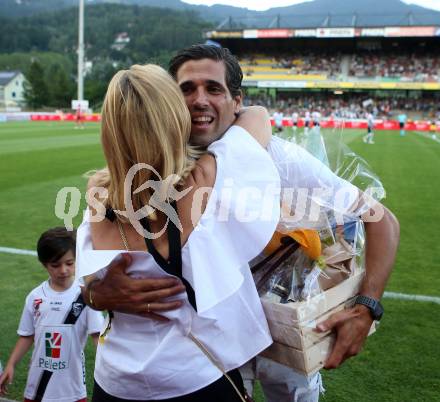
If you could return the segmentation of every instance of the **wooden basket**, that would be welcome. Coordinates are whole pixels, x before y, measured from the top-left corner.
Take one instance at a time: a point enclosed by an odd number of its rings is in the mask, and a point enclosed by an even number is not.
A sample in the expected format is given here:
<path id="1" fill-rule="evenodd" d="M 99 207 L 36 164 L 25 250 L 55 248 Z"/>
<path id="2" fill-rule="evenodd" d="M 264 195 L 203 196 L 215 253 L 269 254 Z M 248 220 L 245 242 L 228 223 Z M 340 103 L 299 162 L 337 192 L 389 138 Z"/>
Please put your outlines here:
<path id="1" fill-rule="evenodd" d="M 330 332 L 320 333 L 313 331 L 317 324 L 325 320 L 332 314 L 352 305 L 354 301 L 354 296 L 358 294 L 359 289 L 364 273 L 360 272 L 345 280 L 338 285 L 326 291 L 311 298 L 307 301 L 283 304 L 275 303 L 262 299 L 262 303 L 274 342 L 269 348 L 264 351 L 261 355 L 282 364 L 290 367 L 306 375 L 312 375 L 322 368 L 330 352 L 334 342 L 334 334 Z M 375 332 L 375 323 L 373 323 L 370 334 Z"/>

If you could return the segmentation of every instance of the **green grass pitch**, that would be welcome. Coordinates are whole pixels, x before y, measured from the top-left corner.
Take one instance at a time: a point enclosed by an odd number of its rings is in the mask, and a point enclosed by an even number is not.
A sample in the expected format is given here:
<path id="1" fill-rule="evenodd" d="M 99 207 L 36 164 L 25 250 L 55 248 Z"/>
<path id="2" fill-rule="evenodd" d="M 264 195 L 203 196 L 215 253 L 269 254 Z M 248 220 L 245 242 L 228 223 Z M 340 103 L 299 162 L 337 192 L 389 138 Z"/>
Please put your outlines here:
<path id="1" fill-rule="evenodd" d="M 104 166 L 104 160 L 100 145 L 98 124 L 87 124 L 85 130 L 75 130 L 72 123 L 50 122 L 0 123 L 0 216 L 1 220 L 0 247 L 12 247 L 24 249 L 35 249 L 36 240 L 41 232 L 52 226 L 62 225 L 63 221 L 56 217 L 54 207 L 57 193 L 61 187 L 77 187 L 82 193 L 80 212 L 74 221 L 75 225 L 79 224 L 85 204 L 84 197 L 85 181 L 83 173 Z M 401 241 L 396 265 L 387 290 L 397 292 L 435 296 L 440 296 L 440 239 L 438 235 L 440 188 L 440 143 L 411 131 L 403 138 L 396 132 L 376 132 L 375 145 L 367 145 L 362 142 L 363 131 L 355 130 L 336 131 L 323 129 L 325 137 L 340 135 L 350 148 L 366 159 L 382 180 L 387 192 L 385 203 L 397 216 L 401 225 Z M 383 402 L 440 401 L 440 364 L 439 359 L 440 305 L 432 303 L 384 299 L 385 312 L 384 319 L 375 335 L 369 338 L 361 354 L 345 363 L 340 369 L 324 373 L 326 393 L 320 399 L 325 402 Z M 26 294 L 47 277 L 44 269 L 40 267 L 35 257 L 0 253 L 0 318 L 0 360 L 4 365 L 16 340 L 16 330 Z M 9 399 L 21 400 L 26 377 L 28 355 L 17 369 L 14 385 L 10 389 Z M 88 391 L 92 386 L 93 360 L 93 347 L 89 344 L 86 350 Z M 255 398 L 259 402 L 264 400 L 258 387 Z"/>

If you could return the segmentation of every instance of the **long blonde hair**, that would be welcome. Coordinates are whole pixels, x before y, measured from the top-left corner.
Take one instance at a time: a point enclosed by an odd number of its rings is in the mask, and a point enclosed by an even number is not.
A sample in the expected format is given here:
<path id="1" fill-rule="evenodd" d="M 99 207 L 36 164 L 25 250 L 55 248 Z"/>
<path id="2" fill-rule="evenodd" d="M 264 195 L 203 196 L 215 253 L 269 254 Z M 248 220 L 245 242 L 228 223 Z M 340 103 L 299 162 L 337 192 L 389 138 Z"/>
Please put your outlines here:
<path id="1" fill-rule="evenodd" d="M 171 175 L 178 175 L 161 185 L 167 187 L 161 191 L 168 195 L 168 190 L 188 175 L 194 164 L 194 159 L 199 153 L 188 145 L 191 128 L 191 118 L 184 99 L 178 86 L 168 73 L 158 65 L 134 65 L 128 70 L 122 70 L 116 73 L 109 84 L 103 105 L 102 114 L 101 140 L 108 167 L 96 173 L 94 182 L 109 189 L 106 204 L 117 210 L 125 210 L 124 195 L 124 181 L 128 172 L 133 165 L 140 163 L 151 165 L 160 175 L 163 181 Z M 134 176 L 130 196 L 135 211 L 148 204 L 153 191 L 147 188 L 134 196 L 133 191 L 149 180 L 159 179 L 150 170 L 142 169 Z"/>

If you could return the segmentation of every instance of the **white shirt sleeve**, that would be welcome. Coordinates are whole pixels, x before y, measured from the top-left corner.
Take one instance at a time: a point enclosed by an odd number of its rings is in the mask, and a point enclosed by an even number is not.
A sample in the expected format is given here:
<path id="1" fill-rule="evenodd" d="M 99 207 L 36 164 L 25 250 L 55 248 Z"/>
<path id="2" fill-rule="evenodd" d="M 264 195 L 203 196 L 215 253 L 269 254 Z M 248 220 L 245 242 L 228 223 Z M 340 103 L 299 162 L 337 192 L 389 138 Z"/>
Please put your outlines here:
<path id="1" fill-rule="evenodd" d="M 88 335 L 101 332 L 104 321 L 104 319 L 103 315 L 101 311 L 96 311 L 90 308 L 91 307 L 86 307 L 87 321 L 87 331 Z"/>
<path id="2" fill-rule="evenodd" d="M 25 303 L 17 332 L 18 335 L 23 336 L 29 336 L 34 335 L 35 331 L 33 316 L 31 294 L 26 297 Z"/>
<path id="3" fill-rule="evenodd" d="M 264 148 L 245 130 L 238 126 L 231 126 L 223 137 L 209 146 L 207 150 L 215 155 L 217 167 L 216 178 L 206 209 L 192 234 L 182 254 L 185 265 L 192 268 L 186 272 L 184 265 L 183 274 L 192 285 L 196 294 L 198 310 L 201 313 L 208 310 L 237 291 L 243 282 L 242 267 L 261 252 L 269 241 L 276 229 L 280 214 L 280 188 L 279 175 L 273 162 Z"/>
<path id="4" fill-rule="evenodd" d="M 337 217 L 360 216 L 362 212 L 358 207 L 360 193 L 358 188 L 335 174 L 326 166 L 304 149 L 297 145 L 274 137 L 269 145 L 268 150 L 277 168 L 280 175 L 282 191 L 282 220 L 290 221 L 287 229 L 308 228 L 316 228 L 322 225 L 322 219 L 326 219 L 327 213 L 332 213 Z"/>

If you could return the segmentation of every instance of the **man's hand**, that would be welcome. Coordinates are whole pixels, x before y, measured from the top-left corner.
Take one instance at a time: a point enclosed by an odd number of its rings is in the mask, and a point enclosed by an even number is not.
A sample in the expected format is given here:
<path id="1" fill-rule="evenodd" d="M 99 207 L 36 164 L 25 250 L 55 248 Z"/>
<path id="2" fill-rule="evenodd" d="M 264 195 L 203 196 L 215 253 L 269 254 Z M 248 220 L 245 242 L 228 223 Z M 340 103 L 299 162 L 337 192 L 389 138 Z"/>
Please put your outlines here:
<path id="1" fill-rule="evenodd" d="M 393 266 L 399 240 L 399 224 L 396 218 L 387 208 L 380 204 L 383 213 L 382 218 L 378 221 L 365 222 L 366 234 L 366 267 L 365 276 L 361 284 L 359 294 L 367 296 L 380 300 Z M 356 305 L 351 308 L 334 314 L 317 326 L 316 331 L 323 332 L 334 330 L 336 334 L 336 340 L 331 353 L 326 362 L 324 367 L 328 369 L 337 368 L 348 358 L 356 355 L 360 352 L 371 327 L 373 320 L 367 307 L 362 305 Z"/>
<path id="2" fill-rule="evenodd" d="M 125 313 L 134 314 L 163 321 L 168 319 L 158 314 L 158 313 L 176 309 L 182 306 L 182 301 L 172 301 L 166 302 L 161 300 L 168 297 L 173 296 L 185 291 L 185 287 L 178 279 L 172 278 L 159 278 L 137 279 L 130 278 L 126 272 L 127 267 L 131 264 L 132 260 L 130 254 L 122 254 L 123 257 L 111 263 L 105 277 L 101 280 L 94 280 L 83 288 L 83 296 L 87 303 L 91 307 L 97 310 L 110 310 Z M 91 291 L 93 303 L 91 303 L 90 296 Z"/>
<path id="3" fill-rule="evenodd" d="M 357 305 L 346 310 L 335 313 L 316 327 L 316 332 L 324 332 L 334 330 L 336 333 L 336 340 L 331 353 L 326 362 L 324 368 L 329 369 L 338 368 L 346 359 L 356 355 L 360 352 L 371 327 L 373 320 L 369 311 L 365 306 Z"/>

